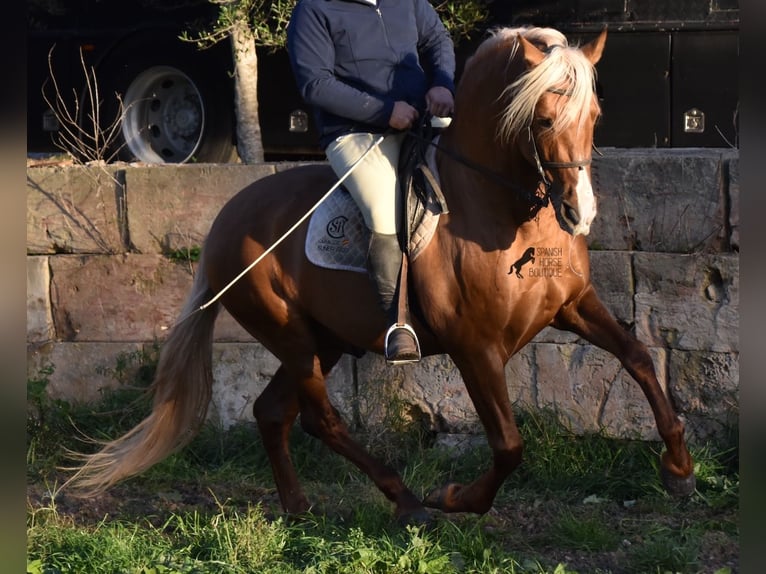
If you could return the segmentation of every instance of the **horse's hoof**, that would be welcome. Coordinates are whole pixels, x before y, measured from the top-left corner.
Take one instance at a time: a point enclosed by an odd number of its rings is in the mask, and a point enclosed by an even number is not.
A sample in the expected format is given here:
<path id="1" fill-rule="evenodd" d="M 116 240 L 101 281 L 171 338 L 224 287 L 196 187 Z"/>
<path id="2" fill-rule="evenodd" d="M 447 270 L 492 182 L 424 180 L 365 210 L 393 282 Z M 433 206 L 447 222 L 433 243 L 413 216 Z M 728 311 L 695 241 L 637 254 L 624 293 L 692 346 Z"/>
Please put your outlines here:
<path id="1" fill-rule="evenodd" d="M 423 526 L 427 529 L 433 525 L 433 519 L 429 512 L 424 508 L 420 508 L 411 512 L 401 514 L 397 517 L 396 521 L 398 525 L 403 527 L 410 526 Z"/>
<path id="2" fill-rule="evenodd" d="M 443 509 L 445 500 L 444 498 L 443 489 L 435 489 L 426 496 L 423 501 L 423 505 L 430 508 Z"/>
<path id="3" fill-rule="evenodd" d="M 456 511 L 455 505 L 457 492 L 462 488 L 462 484 L 451 483 L 432 491 L 423 499 L 423 505 L 430 508 L 434 508 L 446 512 L 452 512 Z"/>
<path id="4" fill-rule="evenodd" d="M 695 490 L 696 486 L 696 480 L 695 475 L 692 471 L 687 477 L 679 477 L 671 473 L 663 466 L 660 473 L 662 482 L 666 490 L 670 495 L 678 498 L 690 496 Z"/>

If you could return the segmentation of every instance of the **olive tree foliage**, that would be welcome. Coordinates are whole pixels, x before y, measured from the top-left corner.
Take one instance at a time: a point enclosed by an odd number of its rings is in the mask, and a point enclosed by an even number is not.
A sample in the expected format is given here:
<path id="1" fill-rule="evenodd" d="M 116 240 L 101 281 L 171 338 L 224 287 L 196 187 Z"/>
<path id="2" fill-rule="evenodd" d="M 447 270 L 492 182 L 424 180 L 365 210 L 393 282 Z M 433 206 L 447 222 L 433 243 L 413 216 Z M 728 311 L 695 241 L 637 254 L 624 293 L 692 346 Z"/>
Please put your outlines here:
<path id="1" fill-rule="evenodd" d="M 212 28 L 185 32 L 181 38 L 194 43 L 202 49 L 222 41 L 229 40 L 232 48 L 235 89 L 235 108 L 237 123 L 237 147 L 239 156 L 244 163 L 250 164 L 262 162 L 264 155 L 259 118 L 257 89 L 258 85 L 258 61 L 256 45 L 275 50 L 285 46 L 287 24 L 297 0 L 208 0 L 218 6 L 218 16 Z M 486 4 L 489 0 L 430 0 L 456 43 L 470 36 L 487 17 L 488 12 Z"/>

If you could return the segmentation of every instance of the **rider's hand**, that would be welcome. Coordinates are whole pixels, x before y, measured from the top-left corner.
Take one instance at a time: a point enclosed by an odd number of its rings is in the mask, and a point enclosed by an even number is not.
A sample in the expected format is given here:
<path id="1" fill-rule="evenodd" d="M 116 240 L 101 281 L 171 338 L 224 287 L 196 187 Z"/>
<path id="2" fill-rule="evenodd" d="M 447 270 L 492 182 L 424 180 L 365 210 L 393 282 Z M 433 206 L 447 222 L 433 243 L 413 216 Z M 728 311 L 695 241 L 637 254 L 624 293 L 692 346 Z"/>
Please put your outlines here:
<path id="1" fill-rule="evenodd" d="M 453 113 L 454 105 L 454 101 L 453 96 L 450 90 L 442 86 L 434 86 L 427 92 L 425 97 L 427 106 L 427 111 L 433 115 L 439 117 L 445 117 L 449 116 Z"/>
<path id="2" fill-rule="evenodd" d="M 416 109 L 405 101 L 396 101 L 389 120 L 389 126 L 398 130 L 404 130 L 409 128 L 417 119 L 419 114 Z"/>

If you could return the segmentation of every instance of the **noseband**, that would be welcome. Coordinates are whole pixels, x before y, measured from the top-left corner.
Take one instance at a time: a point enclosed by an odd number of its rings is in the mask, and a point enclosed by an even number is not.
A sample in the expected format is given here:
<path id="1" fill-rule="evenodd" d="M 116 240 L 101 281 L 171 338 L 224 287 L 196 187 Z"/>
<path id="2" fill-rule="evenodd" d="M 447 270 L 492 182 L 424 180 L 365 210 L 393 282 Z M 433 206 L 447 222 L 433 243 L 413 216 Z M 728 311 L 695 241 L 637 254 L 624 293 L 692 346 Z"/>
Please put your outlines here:
<path id="1" fill-rule="evenodd" d="M 531 126 L 527 126 L 527 130 L 529 139 L 532 145 L 534 160 L 542 182 L 546 188 L 546 193 L 553 183 L 545 176 L 544 169 L 560 169 L 577 168 L 581 171 L 586 166 L 590 165 L 593 162 L 591 157 L 585 159 L 566 162 L 561 162 L 545 161 L 541 160 L 534 137 L 531 130 Z"/>

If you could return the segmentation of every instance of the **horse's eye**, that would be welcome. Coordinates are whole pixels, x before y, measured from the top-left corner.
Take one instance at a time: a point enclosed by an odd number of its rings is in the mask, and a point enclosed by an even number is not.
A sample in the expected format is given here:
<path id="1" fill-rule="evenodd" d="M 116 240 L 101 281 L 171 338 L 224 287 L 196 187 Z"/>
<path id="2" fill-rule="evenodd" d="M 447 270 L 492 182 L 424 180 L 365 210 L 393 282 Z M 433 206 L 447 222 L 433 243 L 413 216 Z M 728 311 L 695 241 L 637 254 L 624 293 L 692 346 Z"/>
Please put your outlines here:
<path id="1" fill-rule="evenodd" d="M 553 120 L 550 118 L 541 117 L 537 117 L 534 121 L 537 126 L 544 129 L 548 129 L 552 128 L 553 124 Z"/>

